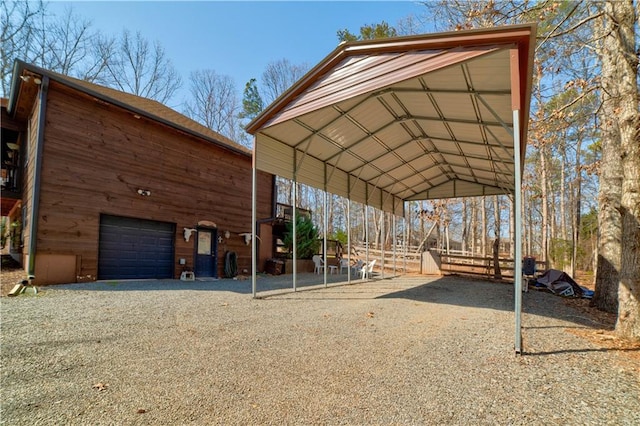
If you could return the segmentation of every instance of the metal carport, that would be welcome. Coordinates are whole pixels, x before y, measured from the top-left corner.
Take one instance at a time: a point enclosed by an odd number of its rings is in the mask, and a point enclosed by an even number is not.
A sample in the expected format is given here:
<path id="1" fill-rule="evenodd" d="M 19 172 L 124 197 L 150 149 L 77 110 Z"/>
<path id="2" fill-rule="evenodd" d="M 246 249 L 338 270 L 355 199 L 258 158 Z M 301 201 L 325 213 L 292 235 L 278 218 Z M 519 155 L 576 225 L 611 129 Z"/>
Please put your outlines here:
<path id="1" fill-rule="evenodd" d="M 526 142 L 536 25 L 526 24 L 485 29 L 342 43 L 332 52 L 248 125 L 247 131 L 254 135 L 253 246 L 256 247 L 256 199 L 255 180 L 258 169 L 303 183 L 397 215 L 403 214 L 404 201 L 504 194 L 514 194 L 515 230 L 515 259 L 521 259 L 521 178 Z M 515 262 L 515 282 L 516 352 L 521 352 L 521 262 Z M 253 295 L 256 288 L 256 256 L 254 251 L 252 269 Z"/>

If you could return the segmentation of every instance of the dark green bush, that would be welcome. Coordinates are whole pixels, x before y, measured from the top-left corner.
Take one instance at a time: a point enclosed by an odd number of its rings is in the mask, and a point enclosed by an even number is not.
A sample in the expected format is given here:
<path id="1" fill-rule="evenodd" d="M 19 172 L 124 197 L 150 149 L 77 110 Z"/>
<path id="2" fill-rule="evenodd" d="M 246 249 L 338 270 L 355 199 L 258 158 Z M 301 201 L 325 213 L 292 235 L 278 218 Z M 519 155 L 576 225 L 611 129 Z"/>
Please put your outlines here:
<path id="1" fill-rule="evenodd" d="M 321 243 L 321 242 L 318 238 L 318 231 L 309 217 L 302 216 L 297 216 L 296 222 L 297 240 L 297 258 L 302 259 L 311 259 L 313 255 L 318 253 Z M 293 222 L 287 222 L 287 229 L 284 236 L 284 244 L 287 247 L 291 257 L 293 252 Z"/>

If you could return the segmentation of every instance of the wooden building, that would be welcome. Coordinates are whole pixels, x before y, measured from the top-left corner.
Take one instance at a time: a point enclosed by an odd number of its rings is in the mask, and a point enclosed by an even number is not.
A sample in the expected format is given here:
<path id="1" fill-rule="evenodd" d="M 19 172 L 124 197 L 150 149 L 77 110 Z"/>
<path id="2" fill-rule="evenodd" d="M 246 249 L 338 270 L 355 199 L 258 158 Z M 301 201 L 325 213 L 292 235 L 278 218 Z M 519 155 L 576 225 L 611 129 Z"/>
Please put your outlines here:
<path id="1" fill-rule="evenodd" d="M 193 271 L 196 278 L 225 276 L 225 258 L 236 259 L 237 273 L 250 273 L 252 248 L 246 235 L 251 233 L 252 151 L 157 102 L 72 78 L 17 61 L 15 65 L 10 97 L 2 106 L 2 215 L 10 217 L 16 236 L 12 250 L 20 252 L 26 274 L 32 275 L 34 284 L 64 283 L 110 279 L 179 278 L 184 271 Z M 274 217 L 274 176 L 260 172 L 258 176 L 258 218 Z M 261 257 L 271 256 L 269 250 L 260 249 Z M 260 227 L 261 232 L 268 232 L 270 227 Z"/>

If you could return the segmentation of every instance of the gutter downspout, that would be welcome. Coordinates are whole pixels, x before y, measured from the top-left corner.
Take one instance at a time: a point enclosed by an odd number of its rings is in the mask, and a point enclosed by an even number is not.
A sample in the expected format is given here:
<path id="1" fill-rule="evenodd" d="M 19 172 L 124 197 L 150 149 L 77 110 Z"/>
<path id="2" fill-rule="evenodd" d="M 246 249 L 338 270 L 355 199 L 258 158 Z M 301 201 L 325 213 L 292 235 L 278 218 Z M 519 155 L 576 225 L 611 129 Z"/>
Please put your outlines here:
<path id="1" fill-rule="evenodd" d="M 29 257 L 27 273 L 30 284 L 35 278 L 35 259 L 37 238 L 39 211 L 42 158 L 43 152 L 45 119 L 48 87 L 49 83 L 49 76 L 43 76 L 39 97 L 40 103 L 35 157 L 34 158 L 34 180 L 32 200 L 32 210 L 29 219 L 29 233 L 28 251 Z"/>

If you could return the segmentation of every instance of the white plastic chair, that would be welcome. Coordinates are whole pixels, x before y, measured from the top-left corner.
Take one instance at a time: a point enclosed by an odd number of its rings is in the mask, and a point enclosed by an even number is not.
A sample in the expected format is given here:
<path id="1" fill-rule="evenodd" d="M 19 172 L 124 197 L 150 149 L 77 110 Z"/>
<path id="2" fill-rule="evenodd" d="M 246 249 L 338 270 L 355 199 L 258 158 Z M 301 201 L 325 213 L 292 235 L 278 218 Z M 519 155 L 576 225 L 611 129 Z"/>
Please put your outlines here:
<path id="1" fill-rule="evenodd" d="M 312 258 L 313 261 L 315 266 L 314 271 L 314 273 L 319 274 L 324 271 L 324 263 L 322 257 L 318 255 L 314 255 Z"/>
<path id="2" fill-rule="evenodd" d="M 376 262 L 376 258 L 368 264 L 362 267 L 361 274 L 362 272 L 362 279 L 369 278 L 371 278 L 373 272 L 373 268 Z"/>
<path id="3" fill-rule="evenodd" d="M 349 267 L 350 267 L 348 259 L 340 259 L 340 274 L 342 274 L 344 269 L 345 270 L 348 271 Z"/>
<path id="4" fill-rule="evenodd" d="M 357 260 L 356 264 L 355 264 L 351 266 L 353 273 L 353 275 L 355 275 L 360 272 L 361 272 L 363 265 L 364 267 L 364 262 L 361 260 Z"/>

